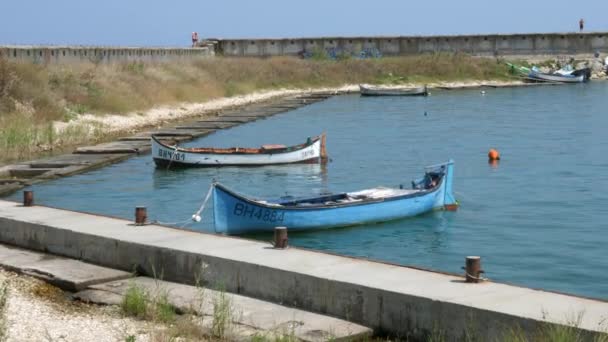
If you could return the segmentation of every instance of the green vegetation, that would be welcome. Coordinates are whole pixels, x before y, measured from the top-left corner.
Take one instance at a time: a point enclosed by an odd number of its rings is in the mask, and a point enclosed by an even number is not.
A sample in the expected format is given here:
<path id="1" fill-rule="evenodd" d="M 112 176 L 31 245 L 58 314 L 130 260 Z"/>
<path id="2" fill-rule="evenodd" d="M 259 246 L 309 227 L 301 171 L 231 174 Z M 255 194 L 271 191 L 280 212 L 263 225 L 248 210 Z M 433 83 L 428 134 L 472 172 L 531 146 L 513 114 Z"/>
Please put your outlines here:
<path id="1" fill-rule="evenodd" d="M 221 339 L 226 339 L 231 329 L 233 319 L 235 314 L 234 309 L 232 303 L 230 299 L 226 294 L 224 290 L 219 290 L 218 295 L 214 298 L 213 305 L 213 319 L 211 328 L 211 332 L 214 337 Z"/>
<path id="2" fill-rule="evenodd" d="M 157 64 L 137 62 L 108 65 L 96 63 L 86 63 L 69 65 L 43 65 L 24 63 L 12 63 L 0 58 L 0 147 L 3 151 L 4 160 L 29 158 L 32 153 L 99 140 L 102 134 L 81 129 L 55 134 L 52 121 L 68 121 L 84 113 L 101 114 L 118 114 L 144 110 L 159 105 L 168 105 L 184 102 L 201 102 L 216 98 L 246 94 L 256 91 L 284 88 L 332 87 L 346 84 L 369 83 L 429 83 L 439 81 L 500 80 L 509 78 L 507 67 L 496 60 L 485 58 L 474 58 L 464 54 L 449 54 L 445 53 L 414 56 L 362 60 L 345 57 L 330 61 L 323 50 L 307 60 L 290 57 L 260 58 L 213 58 L 175 64 L 169 63 Z"/>
<path id="3" fill-rule="evenodd" d="M 5 280 L 0 283 L 0 342 L 7 340 L 7 328 L 6 315 L 8 296 L 8 285 Z"/>
<path id="4" fill-rule="evenodd" d="M 135 282 L 131 282 L 123 298 L 121 305 L 122 310 L 125 315 L 135 317 L 141 319 L 149 319 L 157 322 L 168 323 L 174 322 L 176 317 L 175 308 L 168 302 L 168 294 L 165 290 L 160 289 L 153 295 L 140 286 L 138 286 Z"/>
<path id="5" fill-rule="evenodd" d="M 135 282 L 131 282 L 128 289 L 123 298 L 121 305 L 122 310 L 125 315 L 134 317 L 142 319 L 147 317 L 148 309 L 149 296 L 147 292 L 142 287 L 138 286 Z"/>

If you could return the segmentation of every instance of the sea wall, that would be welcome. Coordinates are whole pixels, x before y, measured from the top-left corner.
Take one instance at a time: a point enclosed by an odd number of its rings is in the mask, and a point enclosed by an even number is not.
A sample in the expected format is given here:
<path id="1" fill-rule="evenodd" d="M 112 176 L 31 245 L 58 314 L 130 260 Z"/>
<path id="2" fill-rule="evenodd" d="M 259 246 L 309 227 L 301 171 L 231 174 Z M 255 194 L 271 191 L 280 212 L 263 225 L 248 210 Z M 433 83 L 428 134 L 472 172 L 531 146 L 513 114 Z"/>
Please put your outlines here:
<path id="1" fill-rule="evenodd" d="M 77 63 L 84 62 L 103 63 L 126 62 L 142 61 L 143 62 L 170 62 L 188 60 L 207 57 L 215 55 L 213 46 L 205 46 L 193 48 L 149 48 L 127 47 L 95 47 L 73 46 L 0 46 L 0 57 L 4 58 L 10 61 L 25 62 L 29 62 L 38 64 L 61 63 Z"/>
<path id="2" fill-rule="evenodd" d="M 591 33 L 541 33 L 519 34 L 463 35 L 428 36 L 396 36 L 374 37 L 327 37 L 305 38 L 269 39 L 217 39 L 216 53 L 226 56 L 259 56 L 300 55 L 313 52 L 320 49 L 333 53 L 346 53 L 352 55 L 361 55 L 367 57 L 401 55 L 410 55 L 437 52 L 462 52 L 482 56 L 535 55 L 590 54 L 596 51 L 608 52 L 608 32 L 595 32 Z"/>
<path id="3" fill-rule="evenodd" d="M 378 332 L 384 332 L 414 340 L 434 331 L 443 335 L 446 341 L 459 341 L 467 338 L 483 341 L 497 341 L 505 329 L 512 328 L 530 335 L 544 328 L 561 324 L 573 314 L 583 313 L 577 330 L 585 340 L 591 340 L 601 329 L 608 307 L 607 302 L 501 284 L 489 281 L 479 284 L 466 283 L 461 275 L 452 275 L 293 248 L 282 250 L 272 248 L 268 243 L 174 229 L 155 225 L 135 226 L 130 221 L 40 206 L 26 207 L 12 202 L 0 201 L 0 242 L 20 247 L 67 257 L 125 271 L 135 271 L 143 275 L 161 275 L 164 280 L 192 284 L 201 278 L 206 286 L 218 286 L 230 292 L 340 318 L 374 328 Z"/>

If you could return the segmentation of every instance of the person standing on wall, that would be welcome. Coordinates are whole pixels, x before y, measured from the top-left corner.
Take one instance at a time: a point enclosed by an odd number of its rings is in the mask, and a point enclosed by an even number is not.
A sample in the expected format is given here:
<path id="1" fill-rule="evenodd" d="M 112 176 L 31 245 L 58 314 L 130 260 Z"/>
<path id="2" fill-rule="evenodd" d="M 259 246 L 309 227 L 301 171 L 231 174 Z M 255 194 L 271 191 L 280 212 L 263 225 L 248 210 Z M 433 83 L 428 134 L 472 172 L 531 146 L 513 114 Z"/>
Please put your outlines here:
<path id="1" fill-rule="evenodd" d="M 192 32 L 192 37 L 191 35 L 192 41 L 192 47 L 195 47 L 198 42 L 198 33 L 196 32 Z"/>
<path id="2" fill-rule="evenodd" d="M 584 21 L 582 17 L 579 21 L 579 28 L 580 32 L 582 32 L 584 27 Z"/>

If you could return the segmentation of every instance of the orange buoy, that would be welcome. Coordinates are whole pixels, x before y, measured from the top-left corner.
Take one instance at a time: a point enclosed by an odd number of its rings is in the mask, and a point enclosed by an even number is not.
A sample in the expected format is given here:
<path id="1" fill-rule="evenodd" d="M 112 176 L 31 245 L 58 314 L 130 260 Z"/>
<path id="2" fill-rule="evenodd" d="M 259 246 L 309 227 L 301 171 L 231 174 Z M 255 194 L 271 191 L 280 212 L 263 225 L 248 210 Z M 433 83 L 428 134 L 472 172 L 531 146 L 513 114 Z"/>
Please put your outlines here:
<path id="1" fill-rule="evenodd" d="M 488 153 L 488 157 L 490 161 L 499 160 L 500 160 L 500 155 L 498 151 L 494 149 L 490 149 Z"/>

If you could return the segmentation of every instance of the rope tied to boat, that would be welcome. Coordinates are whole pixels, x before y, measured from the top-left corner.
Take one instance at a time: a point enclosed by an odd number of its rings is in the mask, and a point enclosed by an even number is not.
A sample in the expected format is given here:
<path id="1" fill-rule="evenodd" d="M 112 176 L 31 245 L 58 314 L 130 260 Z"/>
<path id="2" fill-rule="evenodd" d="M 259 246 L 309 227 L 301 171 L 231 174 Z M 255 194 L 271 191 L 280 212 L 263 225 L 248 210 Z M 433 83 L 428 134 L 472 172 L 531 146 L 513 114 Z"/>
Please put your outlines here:
<path id="1" fill-rule="evenodd" d="M 187 225 L 192 222 L 200 222 L 202 219 L 201 214 L 205 208 L 208 201 L 211 196 L 213 188 L 213 183 L 209 188 L 209 189 L 202 204 L 198 210 L 189 218 L 185 220 L 181 221 L 173 222 L 163 222 L 158 220 L 154 220 L 149 223 L 152 224 L 157 224 L 175 226 L 180 226 L 180 228 L 184 228 Z"/>
<path id="2" fill-rule="evenodd" d="M 200 208 L 193 214 L 191 219 L 196 222 L 200 222 L 202 218 L 201 217 L 200 215 L 203 211 L 210 197 L 211 197 L 212 191 L 214 187 L 213 183 L 212 183 Z"/>
<path id="3" fill-rule="evenodd" d="M 178 151 L 178 143 L 179 142 L 175 141 L 174 149 L 174 153 L 171 157 L 166 169 L 166 170 L 170 170 L 169 169 L 174 159 L 175 155 Z"/>

